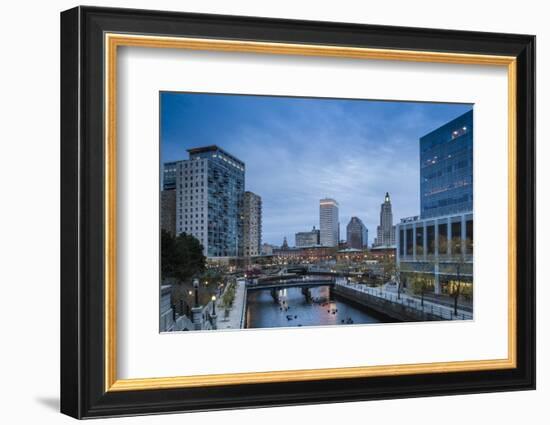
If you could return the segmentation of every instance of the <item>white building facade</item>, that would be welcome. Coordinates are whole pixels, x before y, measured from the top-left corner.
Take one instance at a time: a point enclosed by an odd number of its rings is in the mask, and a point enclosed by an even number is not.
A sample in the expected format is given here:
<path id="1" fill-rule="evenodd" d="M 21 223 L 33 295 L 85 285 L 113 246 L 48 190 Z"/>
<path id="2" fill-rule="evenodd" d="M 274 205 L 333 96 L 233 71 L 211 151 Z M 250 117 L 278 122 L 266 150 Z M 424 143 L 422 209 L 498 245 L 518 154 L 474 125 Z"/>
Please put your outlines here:
<path id="1" fill-rule="evenodd" d="M 339 238 L 339 206 L 336 200 L 330 198 L 320 199 L 320 243 L 322 246 L 333 247 L 338 246 Z"/>
<path id="2" fill-rule="evenodd" d="M 244 256 L 248 257 L 261 255 L 262 225 L 262 200 L 260 196 L 249 191 L 244 192 L 243 211 L 244 215 L 243 228 L 243 244 Z"/>
<path id="3" fill-rule="evenodd" d="M 188 160 L 178 161 L 177 166 L 176 189 L 176 234 L 185 233 L 196 237 L 204 248 L 205 256 L 208 251 L 208 195 L 207 193 L 208 159 L 194 159 Z"/>
<path id="4" fill-rule="evenodd" d="M 243 211 L 245 168 L 244 163 L 220 148 L 214 145 L 188 150 L 190 159 L 177 161 L 176 178 L 176 234 L 187 233 L 197 238 L 203 247 L 204 256 L 210 257 L 226 257 L 243 255 Z"/>

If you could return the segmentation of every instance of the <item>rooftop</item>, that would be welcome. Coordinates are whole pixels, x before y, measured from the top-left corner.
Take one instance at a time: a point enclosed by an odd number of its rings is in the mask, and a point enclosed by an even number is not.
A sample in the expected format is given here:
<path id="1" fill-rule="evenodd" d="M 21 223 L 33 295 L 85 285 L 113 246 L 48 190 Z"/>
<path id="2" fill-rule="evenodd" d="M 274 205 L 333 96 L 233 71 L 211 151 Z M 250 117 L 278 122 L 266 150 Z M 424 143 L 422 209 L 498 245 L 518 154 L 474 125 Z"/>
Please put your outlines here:
<path id="1" fill-rule="evenodd" d="M 396 249 L 396 246 L 394 245 L 379 245 L 377 246 L 373 246 L 371 249 L 371 251 L 386 250 L 392 249 Z"/>
<path id="2" fill-rule="evenodd" d="M 320 205 L 328 205 L 339 206 L 339 205 L 337 201 L 331 198 L 324 198 L 320 200 Z"/>
<path id="3" fill-rule="evenodd" d="M 345 249 L 339 250 L 338 253 L 354 253 L 363 252 L 362 250 L 354 248 L 347 248 Z"/>
<path id="4" fill-rule="evenodd" d="M 216 152 L 220 153 L 225 156 L 236 162 L 240 165 L 244 167 L 244 162 L 240 160 L 223 149 L 216 145 L 209 145 L 205 146 L 187 149 L 188 154 L 191 156 L 203 153 Z"/>

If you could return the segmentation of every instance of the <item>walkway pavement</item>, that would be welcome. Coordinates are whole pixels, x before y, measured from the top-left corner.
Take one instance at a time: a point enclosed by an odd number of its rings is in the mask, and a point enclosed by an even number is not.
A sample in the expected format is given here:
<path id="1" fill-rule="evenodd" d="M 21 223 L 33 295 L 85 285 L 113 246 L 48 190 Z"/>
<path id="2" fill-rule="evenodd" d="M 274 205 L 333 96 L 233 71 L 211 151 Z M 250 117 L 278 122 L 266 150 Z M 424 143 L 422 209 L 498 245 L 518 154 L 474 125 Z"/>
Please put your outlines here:
<path id="1" fill-rule="evenodd" d="M 439 317 L 446 320 L 473 320 L 473 313 L 459 308 L 457 311 L 457 315 L 454 315 L 454 307 L 441 304 L 425 299 L 423 307 L 421 302 L 418 298 L 402 292 L 399 299 L 396 291 L 388 291 L 381 287 L 373 288 L 363 284 L 352 284 L 340 281 L 335 284 L 349 288 L 397 303 L 402 304 Z"/>
<path id="2" fill-rule="evenodd" d="M 217 329 L 241 329 L 244 325 L 244 318 L 246 307 L 245 303 L 246 293 L 246 283 L 242 282 L 236 282 L 235 300 L 231 309 L 230 309 L 227 317 L 225 317 L 225 309 L 220 305 L 222 296 L 216 303 L 216 309 L 218 317 L 217 324 Z"/>

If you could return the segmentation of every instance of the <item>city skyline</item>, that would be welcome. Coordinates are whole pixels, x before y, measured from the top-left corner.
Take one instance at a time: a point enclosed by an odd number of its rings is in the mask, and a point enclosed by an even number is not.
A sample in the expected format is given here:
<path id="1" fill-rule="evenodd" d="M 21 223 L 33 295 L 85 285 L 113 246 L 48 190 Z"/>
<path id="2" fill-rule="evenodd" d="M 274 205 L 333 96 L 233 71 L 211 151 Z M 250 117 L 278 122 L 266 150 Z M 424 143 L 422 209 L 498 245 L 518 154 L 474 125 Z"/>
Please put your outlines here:
<path id="1" fill-rule="evenodd" d="M 284 236 L 292 241 L 295 233 L 307 231 L 314 226 L 319 227 L 319 200 L 328 197 L 336 199 L 340 206 L 339 216 L 341 240 L 345 234 L 345 226 L 353 216 L 359 217 L 368 229 L 374 232 L 379 221 L 380 200 L 387 191 L 391 193 L 395 218 L 418 214 L 419 206 L 418 138 L 465 112 L 472 109 L 471 105 L 299 98 L 253 96 L 161 93 L 161 163 L 186 159 L 187 149 L 215 144 L 246 163 L 245 189 L 261 195 L 263 205 L 262 230 L 262 243 L 281 245 Z M 334 140 L 340 141 L 336 150 Z"/>

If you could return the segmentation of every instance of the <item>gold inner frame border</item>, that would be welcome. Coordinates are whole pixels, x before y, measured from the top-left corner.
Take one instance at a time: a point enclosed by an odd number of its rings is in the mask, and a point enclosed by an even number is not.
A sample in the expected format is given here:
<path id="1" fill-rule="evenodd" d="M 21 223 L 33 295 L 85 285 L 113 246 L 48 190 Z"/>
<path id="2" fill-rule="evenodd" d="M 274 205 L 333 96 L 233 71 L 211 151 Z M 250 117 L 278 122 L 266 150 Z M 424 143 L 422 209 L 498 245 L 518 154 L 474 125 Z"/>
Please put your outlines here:
<path id="1" fill-rule="evenodd" d="M 506 56 L 368 48 L 265 42 L 138 35 L 106 33 L 104 37 L 105 54 L 104 73 L 105 113 L 104 117 L 105 179 L 104 193 L 105 207 L 105 270 L 104 275 L 105 305 L 105 326 L 104 330 L 105 346 L 105 364 L 104 375 L 105 391 L 128 391 L 280 382 L 389 376 L 428 373 L 443 373 L 508 369 L 515 368 L 517 364 L 516 341 L 517 336 L 516 305 L 517 266 L 516 262 L 517 246 L 516 211 L 516 148 L 517 140 L 516 117 L 516 57 Z M 131 47 L 164 48 L 249 53 L 312 56 L 415 62 L 503 66 L 507 68 L 508 78 L 508 357 L 503 359 L 350 367 L 240 373 L 122 379 L 117 378 L 116 268 L 117 262 L 116 222 L 117 200 L 116 193 L 117 183 L 116 179 L 117 67 L 117 51 L 120 46 Z"/>

